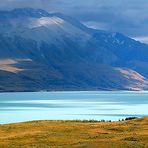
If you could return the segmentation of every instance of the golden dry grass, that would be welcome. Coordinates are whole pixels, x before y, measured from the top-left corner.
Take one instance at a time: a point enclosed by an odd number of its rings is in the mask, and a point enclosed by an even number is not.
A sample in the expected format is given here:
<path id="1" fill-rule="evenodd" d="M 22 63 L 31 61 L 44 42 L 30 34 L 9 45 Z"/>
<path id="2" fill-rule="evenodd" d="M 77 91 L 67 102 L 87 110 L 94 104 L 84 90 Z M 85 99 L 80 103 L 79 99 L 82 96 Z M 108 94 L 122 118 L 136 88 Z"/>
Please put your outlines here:
<path id="1" fill-rule="evenodd" d="M 117 122 L 99 122 L 65 121 L 36 121 L 21 123 L 2 125 L 0 125 L 0 148 L 57 148 L 112 148 L 148 148 L 148 117 L 144 117 L 144 118 L 127 121 Z"/>

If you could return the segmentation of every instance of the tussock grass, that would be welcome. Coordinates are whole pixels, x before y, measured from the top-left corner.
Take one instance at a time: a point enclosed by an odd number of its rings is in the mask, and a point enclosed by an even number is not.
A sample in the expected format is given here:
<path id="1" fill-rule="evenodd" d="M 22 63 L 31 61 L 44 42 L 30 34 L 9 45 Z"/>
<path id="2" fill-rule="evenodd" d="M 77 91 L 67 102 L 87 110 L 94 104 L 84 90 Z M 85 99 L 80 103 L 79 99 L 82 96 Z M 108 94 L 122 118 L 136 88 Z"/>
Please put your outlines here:
<path id="1" fill-rule="evenodd" d="M 129 120 L 118 122 L 100 122 L 93 120 L 87 121 L 89 120 L 78 121 L 80 120 L 72 121 L 36 121 L 20 123 L 12 124 L 0 125 L 0 148 L 69 148 L 73 147 L 78 148 L 148 148 L 148 117 L 144 117 L 144 118 Z"/>

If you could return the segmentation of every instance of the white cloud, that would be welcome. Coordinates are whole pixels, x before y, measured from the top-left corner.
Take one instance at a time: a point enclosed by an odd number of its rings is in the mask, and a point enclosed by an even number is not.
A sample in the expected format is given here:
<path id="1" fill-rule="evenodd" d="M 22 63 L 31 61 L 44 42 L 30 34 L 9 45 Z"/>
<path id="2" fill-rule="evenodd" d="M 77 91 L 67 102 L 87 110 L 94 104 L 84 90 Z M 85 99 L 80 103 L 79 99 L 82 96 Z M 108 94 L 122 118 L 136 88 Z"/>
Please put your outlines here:
<path id="1" fill-rule="evenodd" d="M 148 45 L 148 36 L 141 36 L 137 37 L 134 37 L 132 38 L 143 43 L 147 43 Z"/>
<path id="2" fill-rule="evenodd" d="M 108 28 L 107 24 L 99 22 L 93 21 L 85 21 L 87 22 L 82 22 L 84 25 L 90 28 L 102 30 L 108 30 Z"/>

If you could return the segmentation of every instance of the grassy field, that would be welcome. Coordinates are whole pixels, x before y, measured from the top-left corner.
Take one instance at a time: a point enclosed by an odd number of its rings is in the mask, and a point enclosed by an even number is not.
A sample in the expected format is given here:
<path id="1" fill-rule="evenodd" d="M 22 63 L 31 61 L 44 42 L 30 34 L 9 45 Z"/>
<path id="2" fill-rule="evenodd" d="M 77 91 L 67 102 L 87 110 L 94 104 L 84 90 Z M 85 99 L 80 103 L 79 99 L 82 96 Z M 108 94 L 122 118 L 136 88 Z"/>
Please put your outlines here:
<path id="1" fill-rule="evenodd" d="M 79 148 L 148 148 L 148 117 L 143 118 L 126 121 L 116 122 L 99 122 L 77 121 L 36 121 L 21 123 L 2 125 L 0 125 L 0 148 L 57 148 L 74 148 L 72 147 Z"/>

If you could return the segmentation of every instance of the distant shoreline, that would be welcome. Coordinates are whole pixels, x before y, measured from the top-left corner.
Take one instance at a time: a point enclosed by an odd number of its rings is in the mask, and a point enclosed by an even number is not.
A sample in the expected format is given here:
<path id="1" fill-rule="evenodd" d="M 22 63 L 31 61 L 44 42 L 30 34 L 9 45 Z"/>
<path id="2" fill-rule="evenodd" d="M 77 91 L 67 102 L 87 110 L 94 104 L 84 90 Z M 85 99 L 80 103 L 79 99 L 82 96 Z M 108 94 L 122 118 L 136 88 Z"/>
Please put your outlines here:
<path id="1" fill-rule="evenodd" d="M 39 91 L 0 91 L 0 93 L 37 93 L 41 92 L 45 93 L 52 92 L 148 92 L 148 90 L 54 90 L 48 91 L 44 90 L 46 91 L 41 90 Z"/>
<path id="2" fill-rule="evenodd" d="M 24 124 L 22 123 L 26 124 L 24 123 L 35 122 L 42 122 L 46 121 L 53 122 L 73 122 L 88 123 L 115 123 L 120 122 L 133 120 L 145 118 L 147 117 L 148 119 L 148 116 L 139 117 L 133 116 L 129 117 L 127 117 L 120 119 L 116 121 L 110 120 L 103 120 L 105 119 L 99 120 L 92 119 L 88 120 L 90 119 L 86 120 L 88 119 L 84 120 L 86 119 L 80 120 L 82 119 L 78 120 L 80 119 L 76 120 L 77 119 L 71 120 L 60 120 L 62 119 L 56 120 L 46 120 L 48 119 L 42 120 L 31 120 L 25 121 L 15 122 L 1 123 L 0 124 L 0 125 L 4 125 L 17 124 Z"/>

